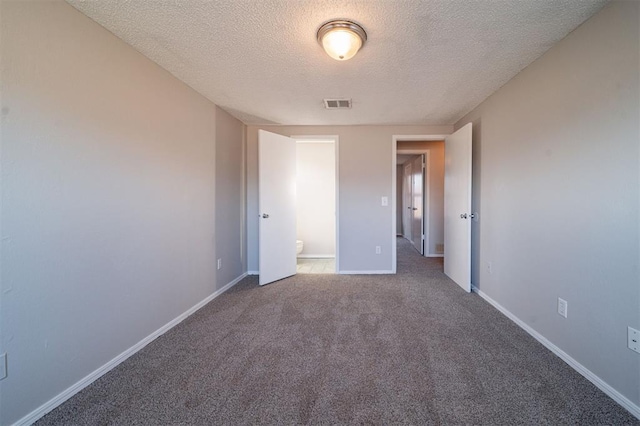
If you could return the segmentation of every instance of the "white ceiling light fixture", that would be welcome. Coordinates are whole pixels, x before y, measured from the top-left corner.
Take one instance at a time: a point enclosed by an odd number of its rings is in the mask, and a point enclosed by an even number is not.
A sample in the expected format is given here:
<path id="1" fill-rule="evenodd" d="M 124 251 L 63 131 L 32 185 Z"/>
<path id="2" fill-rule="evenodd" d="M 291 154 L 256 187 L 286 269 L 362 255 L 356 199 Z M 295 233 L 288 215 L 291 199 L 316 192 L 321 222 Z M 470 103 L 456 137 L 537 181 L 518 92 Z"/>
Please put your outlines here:
<path id="1" fill-rule="evenodd" d="M 328 55 L 334 59 L 342 61 L 352 58 L 364 44 L 367 39 L 366 31 L 358 24 L 352 21 L 344 20 L 333 20 L 324 24 L 318 29 L 317 36 L 318 41 Z"/>

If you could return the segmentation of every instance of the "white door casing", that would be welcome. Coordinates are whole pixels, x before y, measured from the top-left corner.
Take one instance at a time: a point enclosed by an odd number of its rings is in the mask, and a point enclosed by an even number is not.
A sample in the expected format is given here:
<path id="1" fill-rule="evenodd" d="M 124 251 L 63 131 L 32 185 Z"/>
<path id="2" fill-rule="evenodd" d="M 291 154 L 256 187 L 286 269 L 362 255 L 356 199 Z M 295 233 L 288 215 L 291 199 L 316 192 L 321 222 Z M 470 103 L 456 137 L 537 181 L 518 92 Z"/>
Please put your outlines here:
<path id="1" fill-rule="evenodd" d="M 472 124 L 469 123 L 445 139 L 445 175 L 444 218 L 445 225 L 444 234 L 444 273 L 467 292 L 471 292 L 471 224 L 472 216 L 471 212 L 472 158 Z"/>
<path id="2" fill-rule="evenodd" d="M 296 141 L 290 138 L 259 129 L 258 140 L 259 185 L 259 284 L 264 285 L 296 274 Z"/>

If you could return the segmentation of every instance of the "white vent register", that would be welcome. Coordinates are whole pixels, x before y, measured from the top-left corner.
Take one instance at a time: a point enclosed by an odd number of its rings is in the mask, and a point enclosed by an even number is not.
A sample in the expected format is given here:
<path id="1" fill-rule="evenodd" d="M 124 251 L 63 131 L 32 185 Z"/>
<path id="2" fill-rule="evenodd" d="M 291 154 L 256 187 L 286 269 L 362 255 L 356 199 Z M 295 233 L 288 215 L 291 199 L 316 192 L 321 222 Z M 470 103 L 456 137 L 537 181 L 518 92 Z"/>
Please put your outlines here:
<path id="1" fill-rule="evenodd" d="M 326 109 L 350 109 L 352 106 L 352 100 L 350 99 L 324 99 L 324 104 Z"/>

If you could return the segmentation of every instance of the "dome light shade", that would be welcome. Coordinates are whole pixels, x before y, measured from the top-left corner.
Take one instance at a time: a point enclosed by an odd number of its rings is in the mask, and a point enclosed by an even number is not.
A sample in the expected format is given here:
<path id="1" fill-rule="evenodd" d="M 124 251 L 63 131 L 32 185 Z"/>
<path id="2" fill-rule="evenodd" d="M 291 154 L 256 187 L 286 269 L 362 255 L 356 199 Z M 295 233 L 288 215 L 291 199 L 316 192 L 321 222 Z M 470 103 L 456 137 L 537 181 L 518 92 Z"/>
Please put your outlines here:
<path id="1" fill-rule="evenodd" d="M 364 44 L 367 38 L 366 33 L 362 27 L 354 22 L 343 20 L 335 20 L 326 23 L 321 26 L 318 31 L 317 36 L 318 41 L 328 55 L 337 60 L 343 61 L 352 58 Z"/>

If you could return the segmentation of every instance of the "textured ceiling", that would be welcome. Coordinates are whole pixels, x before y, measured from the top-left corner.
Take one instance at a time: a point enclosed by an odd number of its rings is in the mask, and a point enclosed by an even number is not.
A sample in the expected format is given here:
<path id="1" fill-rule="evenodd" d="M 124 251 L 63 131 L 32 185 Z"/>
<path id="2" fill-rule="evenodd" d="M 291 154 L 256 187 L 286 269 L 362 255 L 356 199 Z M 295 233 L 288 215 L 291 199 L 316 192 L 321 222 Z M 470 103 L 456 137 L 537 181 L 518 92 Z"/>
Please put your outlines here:
<path id="1" fill-rule="evenodd" d="M 72 5 L 218 105 L 248 124 L 301 124 L 305 125 L 348 124 L 452 124 L 480 103 L 553 45 L 606 4 L 604 0 L 223 0 L 214 1 L 193 0 L 68 0 Z M 317 28 L 326 21 L 335 18 L 347 18 L 359 22 L 368 33 L 368 41 L 356 57 L 339 63 L 327 56 L 315 40 Z M 322 98 L 353 98 L 352 110 L 324 110 Z"/>

